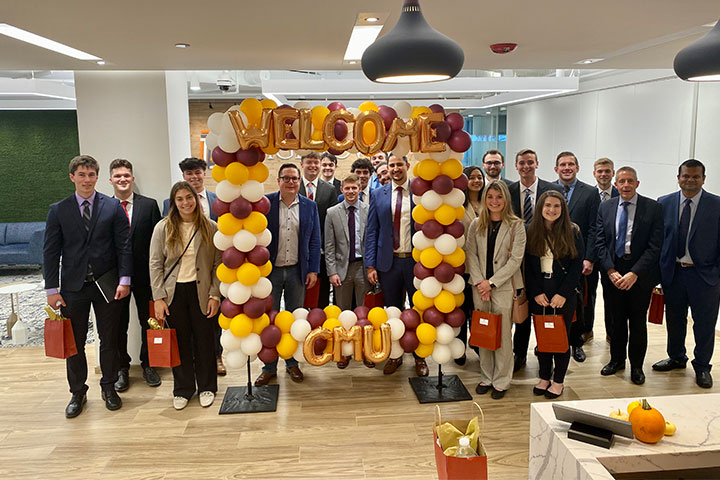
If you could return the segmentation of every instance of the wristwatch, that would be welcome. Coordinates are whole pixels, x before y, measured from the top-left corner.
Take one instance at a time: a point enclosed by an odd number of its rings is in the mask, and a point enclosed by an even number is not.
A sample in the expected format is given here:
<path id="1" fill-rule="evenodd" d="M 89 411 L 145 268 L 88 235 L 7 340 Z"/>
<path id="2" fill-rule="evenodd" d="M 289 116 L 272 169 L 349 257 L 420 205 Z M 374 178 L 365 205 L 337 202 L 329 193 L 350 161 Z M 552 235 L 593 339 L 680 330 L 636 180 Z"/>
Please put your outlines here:
<path id="1" fill-rule="evenodd" d="M 496 285 L 492 282 L 491 281 L 489 282 L 491 289 L 497 288 L 496 287 Z"/>

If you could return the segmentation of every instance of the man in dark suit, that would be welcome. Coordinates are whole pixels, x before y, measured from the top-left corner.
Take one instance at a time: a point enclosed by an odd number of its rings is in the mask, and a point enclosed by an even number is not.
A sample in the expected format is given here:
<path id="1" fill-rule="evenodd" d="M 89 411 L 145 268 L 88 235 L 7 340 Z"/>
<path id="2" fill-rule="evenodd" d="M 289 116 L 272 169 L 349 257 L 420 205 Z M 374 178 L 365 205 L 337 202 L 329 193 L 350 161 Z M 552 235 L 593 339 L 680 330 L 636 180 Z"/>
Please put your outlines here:
<path id="1" fill-rule="evenodd" d="M 516 154 L 515 161 L 515 166 L 521 179 L 509 185 L 509 189 L 511 197 L 511 203 L 514 213 L 523 220 L 527 227 L 534 213 L 536 201 L 545 191 L 551 190 L 562 191 L 561 187 L 555 183 L 544 181 L 536 176 L 536 171 L 539 165 L 536 152 L 530 149 L 523 149 Z M 529 318 L 520 324 L 515 324 L 515 329 L 513 341 L 514 361 L 514 373 L 525 365 L 532 323 Z"/>
<path id="2" fill-rule="evenodd" d="M 299 194 L 304 196 L 315 202 L 317 206 L 321 228 L 321 245 L 323 245 L 324 231 L 323 227 L 328 209 L 338 203 L 334 187 L 320 178 L 320 156 L 315 152 L 310 152 L 301 157 L 301 168 L 303 173 L 299 189 Z M 313 307 L 325 308 L 329 303 L 330 287 L 325 264 L 324 254 L 321 252 L 319 277 L 317 285 L 314 288 L 319 290 L 317 305 L 308 305 L 308 307 Z"/>
<path id="3" fill-rule="evenodd" d="M 69 176 L 75 187 L 75 192 L 63 200 L 50 206 L 46 224 L 43 269 L 48 304 L 53 308 L 62 307 L 63 316 L 71 319 L 78 354 L 66 359 L 67 375 L 72 397 L 64 413 L 68 419 L 80 415 L 86 400 L 87 363 L 85 351 L 90 305 L 94 307 L 98 334 L 100 339 L 101 395 L 109 410 L 118 410 L 122 403 L 114 388 L 117 377 L 117 338 L 123 299 L 130 293 L 132 262 L 129 240 L 129 226 L 127 217 L 119 201 L 95 191 L 99 169 L 97 161 L 88 155 L 80 155 L 70 161 Z"/>
<path id="4" fill-rule="evenodd" d="M 405 308 L 405 294 L 410 305 L 416 289 L 413 282 L 415 261 L 412 257 L 412 236 L 415 232 L 411 215 L 414 206 L 407 173 L 410 165 L 406 157 L 391 156 L 389 162 L 392 182 L 372 191 L 366 232 L 365 263 L 369 282 L 374 285 L 379 282 L 382 287 L 386 306 L 394 306 L 402 310 Z M 384 369 L 384 374 L 393 374 L 402 363 L 402 357 L 388 360 Z M 415 356 L 417 376 L 428 376 L 428 368 L 424 359 Z"/>
<path id="5" fill-rule="evenodd" d="M 625 359 L 629 356 L 631 369 L 631 381 L 638 385 L 645 383 L 645 376 L 642 368 L 647 348 L 647 316 L 652 290 L 660 279 L 659 260 L 663 242 L 663 215 L 661 206 L 654 200 L 638 195 L 636 191 L 639 184 L 636 171 L 631 167 L 625 166 L 617 171 L 615 185 L 619 192 L 618 199 L 604 202 L 599 209 L 597 220 L 597 231 L 596 246 L 599 266 L 608 276 L 613 285 L 610 289 L 610 299 L 612 307 L 613 329 L 611 336 L 611 360 L 601 371 L 602 376 L 612 375 L 625 368 Z"/>
<path id="6" fill-rule="evenodd" d="M 146 332 L 148 328 L 147 320 L 150 316 L 149 303 L 152 299 L 149 274 L 149 248 L 154 227 L 161 218 L 158 206 L 155 200 L 133 192 L 134 179 L 132 163 L 124 159 L 117 159 L 110 163 L 110 182 L 114 190 L 114 197 L 120 201 L 130 224 L 130 240 L 133 259 L 133 282 L 131 289 L 136 304 L 141 331 L 141 342 L 140 359 L 144 379 L 149 386 L 156 387 L 162 383 L 160 377 L 149 364 Z M 130 315 L 130 295 L 120 301 L 123 305 L 118 334 L 118 379 L 115 385 L 115 390 L 121 392 L 129 389 L 129 370 L 131 358 L 127 351 L 128 341 L 128 330 Z"/>
<path id="7" fill-rule="evenodd" d="M 280 300 L 284 293 L 285 310 L 290 311 L 302 307 L 306 290 L 315 286 L 320 269 L 321 231 L 317 205 L 314 202 L 298 193 L 302 179 L 299 168 L 295 164 L 287 163 L 280 166 L 278 173 L 279 192 L 266 195 L 270 202 L 270 209 L 267 215 L 268 229 L 272 235 L 272 240 L 268 247 L 273 268 L 268 278 L 272 284 L 273 309 L 280 310 Z M 276 376 L 277 360 L 271 363 L 265 364 L 262 372 L 255 382 L 257 386 L 266 385 Z M 287 373 L 294 382 L 302 382 L 304 378 L 296 359 L 285 359 Z"/>
<path id="8" fill-rule="evenodd" d="M 486 184 L 496 180 L 505 182 L 508 185 L 512 183 L 501 177 L 502 172 L 504 168 L 504 155 L 498 150 L 492 149 L 485 152 L 482 158 L 483 169 L 484 169 L 486 176 Z"/>
<path id="9" fill-rule="evenodd" d="M 320 158 L 320 169 L 322 177 L 321 179 L 335 187 L 335 197 L 337 198 L 342 192 L 341 190 L 342 182 L 335 177 L 337 166 L 337 157 L 329 152 L 324 152 Z"/>
<path id="10" fill-rule="evenodd" d="M 595 188 L 577 179 L 579 164 L 575 155 L 568 151 L 559 153 L 556 159 L 555 172 L 559 175 L 558 183 L 561 187 L 568 203 L 569 214 L 572 221 L 580 228 L 585 244 L 585 255 L 582 272 L 583 276 L 578 287 L 580 292 L 584 292 L 585 286 L 584 278 L 592 273 L 596 256 L 595 252 L 596 220 L 600 199 Z M 581 335 L 586 330 L 584 318 L 588 315 L 594 315 L 594 296 L 589 298 L 587 307 L 583 302 L 578 302 L 577 319 L 571 326 L 569 338 L 573 358 L 578 362 L 582 362 L 587 358 L 582 347 L 583 342 Z"/>
<path id="11" fill-rule="evenodd" d="M 666 308 L 667 350 L 669 357 L 654 364 L 653 370 L 662 371 L 685 368 L 687 360 L 685 344 L 688 306 L 692 312 L 695 347 L 692 364 L 696 374 L 696 383 L 703 388 L 711 388 L 713 384 L 710 372 L 720 297 L 720 198 L 702 189 L 705 179 L 705 166 L 697 160 L 691 159 L 680 164 L 677 178 L 681 191 L 660 197 L 658 201 L 662 207 L 664 218 L 664 240 L 660 263 Z"/>

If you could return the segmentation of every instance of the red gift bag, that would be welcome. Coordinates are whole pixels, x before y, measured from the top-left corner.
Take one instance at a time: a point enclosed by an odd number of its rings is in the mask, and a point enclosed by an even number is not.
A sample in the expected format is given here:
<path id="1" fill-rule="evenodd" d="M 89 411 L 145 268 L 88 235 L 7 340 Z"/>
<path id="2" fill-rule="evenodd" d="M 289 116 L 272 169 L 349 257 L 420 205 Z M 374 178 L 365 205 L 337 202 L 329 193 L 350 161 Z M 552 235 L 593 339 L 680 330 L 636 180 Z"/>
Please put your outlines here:
<path id="1" fill-rule="evenodd" d="M 474 403 L 481 415 L 482 423 L 478 440 L 478 456 L 465 458 L 445 455 L 443 448 L 440 444 L 437 433 L 436 427 L 441 424 L 440 411 L 436 404 L 436 415 L 435 424 L 433 431 L 434 450 L 437 470 L 439 480 L 459 480 L 472 479 L 487 480 L 488 476 L 487 469 L 487 454 L 482 441 L 482 436 L 484 429 L 484 415 L 478 404 Z M 451 424 L 462 432 L 466 431 L 470 420 L 446 420 L 446 422 Z"/>
<path id="2" fill-rule="evenodd" d="M 302 308 L 311 309 L 318 307 L 319 295 L 320 283 L 319 278 L 313 287 L 306 289 L 304 303 Z"/>
<path id="3" fill-rule="evenodd" d="M 180 365 L 180 361 L 176 330 L 171 328 L 164 328 L 162 329 L 148 329 L 147 334 L 148 356 L 150 367 L 174 367 Z"/>
<path id="4" fill-rule="evenodd" d="M 563 316 L 555 314 L 551 315 L 544 315 L 533 315 L 537 346 L 539 352 L 548 353 L 564 353 L 569 349 L 568 338 Z"/>
<path id="5" fill-rule="evenodd" d="M 49 306 L 45 308 L 48 315 L 45 321 L 44 330 L 44 343 L 46 356 L 61 359 L 66 359 L 78 353 L 73 330 L 71 320 L 53 311 Z"/>
<path id="6" fill-rule="evenodd" d="M 369 308 L 380 307 L 381 308 L 385 306 L 384 296 L 379 284 L 373 286 L 372 290 L 365 295 L 363 305 Z"/>
<path id="7" fill-rule="evenodd" d="M 664 311 L 664 296 L 663 292 L 661 288 L 655 288 L 653 291 L 650 304 L 648 318 L 648 322 L 655 324 L 662 325 L 663 321 Z"/>
<path id="8" fill-rule="evenodd" d="M 502 322 L 502 314 L 495 314 L 476 310 L 472 312 L 469 345 L 478 347 L 493 351 L 498 350 L 501 346 Z"/>

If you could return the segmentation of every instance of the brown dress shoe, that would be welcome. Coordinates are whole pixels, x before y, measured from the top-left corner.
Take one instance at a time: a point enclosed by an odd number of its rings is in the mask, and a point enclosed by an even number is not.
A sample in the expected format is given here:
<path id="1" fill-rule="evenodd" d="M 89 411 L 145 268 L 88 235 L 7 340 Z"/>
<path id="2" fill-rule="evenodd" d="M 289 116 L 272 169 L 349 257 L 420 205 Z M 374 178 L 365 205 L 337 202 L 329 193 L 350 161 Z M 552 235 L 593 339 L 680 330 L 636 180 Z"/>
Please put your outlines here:
<path id="1" fill-rule="evenodd" d="M 373 362 L 369 361 L 365 359 L 363 361 L 364 365 L 368 368 L 375 368 L 376 364 Z"/>
<path id="2" fill-rule="evenodd" d="M 385 365 L 383 371 L 383 373 L 387 375 L 392 374 L 397 370 L 400 365 L 402 365 L 402 357 L 401 357 L 397 359 L 389 359 Z"/>
<path id="3" fill-rule="evenodd" d="M 343 358 L 341 361 L 337 362 L 337 368 L 340 369 L 344 369 L 348 366 L 349 362 L 349 357 L 343 357 Z"/>
<path id="4" fill-rule="evenodd" d="M 417 376 L 428 376 L 429 374 L 429 370 L 425 360 L 425 359 L 420 358 L 422 359 L 415 359 L 415 368 Z"/>
<path id="5" fill-rule="evenodd" d="M 262 386 L 267 385 L 270 381 L 272 379 L 276 377 L 276 374 L 265 371 L 262 371 L 261 373 L 255 381 L 254 384 L 256 386 Z"/>
<path id="6" fill-rule="evenodd" d="M 286 371 L 289 375 L 292 381 L 297 382 L 295 383 L 300 383 L 304 380 L 304 376 L 299 367 L 295 366 L 286 369 Z"/>
<path id="7" fill-rule="evenodd" d="M 218 356 L 216 362 L 217 371 L 217 375 L 221 376 L 225 376 L 227 373 L 226 367 L 224 365 L 221 356 Z"/>

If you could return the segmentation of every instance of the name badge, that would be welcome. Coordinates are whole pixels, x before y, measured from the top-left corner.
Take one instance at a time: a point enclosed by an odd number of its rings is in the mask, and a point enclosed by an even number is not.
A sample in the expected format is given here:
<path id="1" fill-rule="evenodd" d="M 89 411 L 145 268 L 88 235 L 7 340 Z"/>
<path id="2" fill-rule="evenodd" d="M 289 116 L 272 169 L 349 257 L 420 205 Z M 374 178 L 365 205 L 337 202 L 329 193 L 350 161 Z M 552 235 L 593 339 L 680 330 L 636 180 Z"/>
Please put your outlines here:
<path id="1" fill-rule="evenodd" d="M 552 322 L 544 322 L 544 327 L 547 329 L 554 329 L 554 323 Z"/>
<path id="2" fill-rule="evenodd" d="M 489 320 L 487 319 L 481 318 L 480 320 L 479 318 L 479 323 L 486 326 L 489 325 Z"/>
<path id="3" fill-rule="evenodd" d="M 154 340 L 154 344 L 162 344 L 163 342 L 163 338 L 161 337 L 155 337 Z"/>

